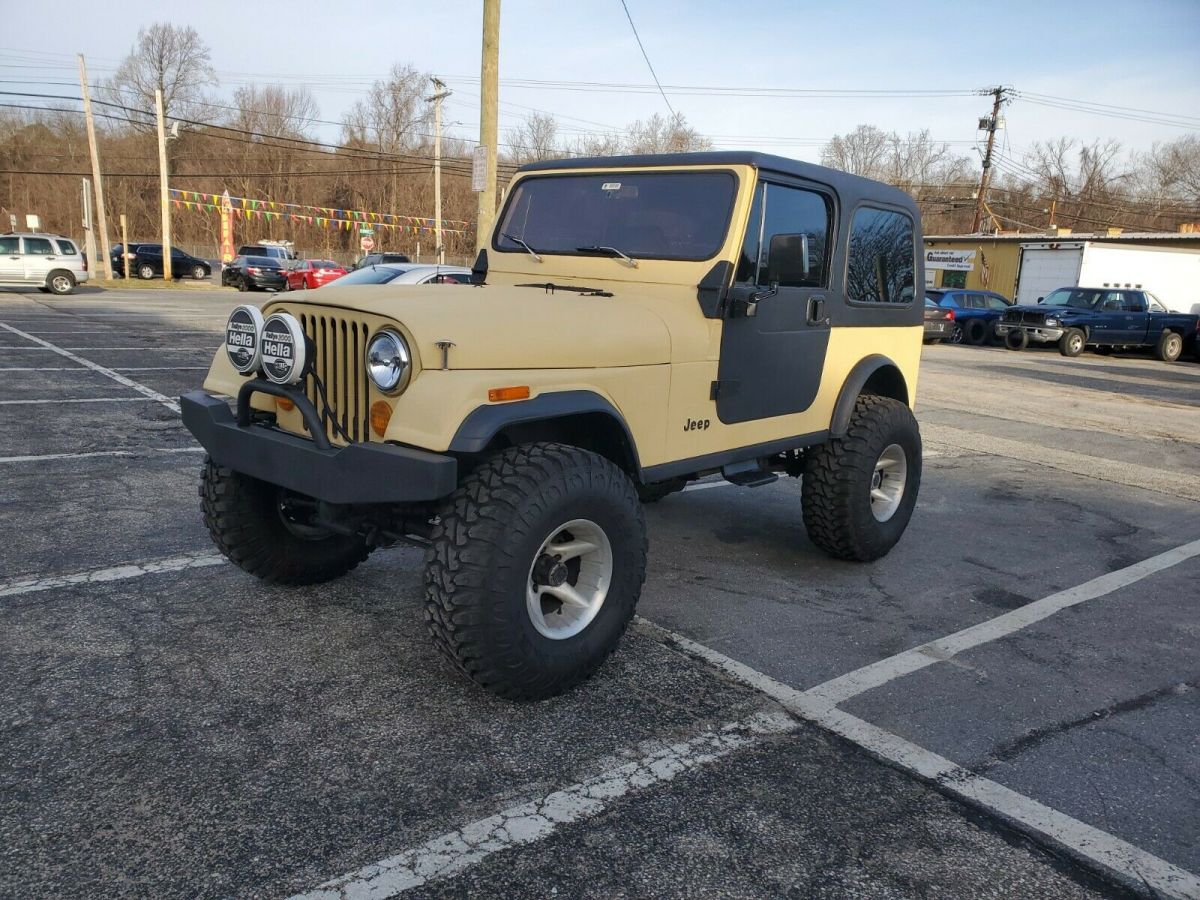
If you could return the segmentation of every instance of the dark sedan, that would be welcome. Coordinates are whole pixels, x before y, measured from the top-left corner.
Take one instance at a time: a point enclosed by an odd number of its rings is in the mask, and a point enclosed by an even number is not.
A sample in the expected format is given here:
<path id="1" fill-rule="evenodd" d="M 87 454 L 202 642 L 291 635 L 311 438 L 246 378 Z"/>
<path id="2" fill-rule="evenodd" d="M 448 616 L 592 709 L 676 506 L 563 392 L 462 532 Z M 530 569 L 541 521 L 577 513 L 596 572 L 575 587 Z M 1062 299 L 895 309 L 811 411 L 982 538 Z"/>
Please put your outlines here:
<path id="1" fill-rule="evenodd" d="M 955 312 L 951 309 L 942 307 L 928 298 L 925 300 L 924 321 L 924 332 L 923 337 L 926 344 L 935 343 L 949 339 L 953 335 L 955 323 Z"/>
<path id="2" fill-rule="evenodd" d="M 222 286 L 232 286 L 241 291 L 260 290 L 283 290 L 287 282 L 286 275 L 279 260 L 267 257 L 249 256 L 238 256 L 222 270 L 221 280 Z"/>
<path id="3" fill-rule="evenodd" d="M 130 275 L 144 279 L 150 279 L 163 276 L 163 245 L 159 243 L 130 243 L 127 249 L 120 244 L 115 245 L 110 253 L 115 277 L 124 277 L 125 254 L 128 258 Z M 211 277 L 211 266 L 208 261 L 188 254 L 174 246 L 171 250 L 172 274 L 174 279 L 189 277 L 199 281 Z"/>

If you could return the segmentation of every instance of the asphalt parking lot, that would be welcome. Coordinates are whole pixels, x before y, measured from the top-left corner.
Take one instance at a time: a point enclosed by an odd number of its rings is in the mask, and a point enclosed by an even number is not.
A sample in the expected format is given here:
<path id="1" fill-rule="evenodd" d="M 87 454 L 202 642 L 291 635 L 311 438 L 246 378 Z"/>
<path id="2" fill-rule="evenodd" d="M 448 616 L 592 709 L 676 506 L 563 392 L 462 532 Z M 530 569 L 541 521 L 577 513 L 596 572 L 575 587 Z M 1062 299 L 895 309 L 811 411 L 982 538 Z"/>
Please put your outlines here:
<path id="1" fill-rule="evenodd" d="M 217 557 L 200 520 L 196 488 L 201 453 L 179 422 L 172 398 L 200 384 L 228 311 L 243 298 L 231 291 L 82 290 L 70 298 L 0 291 L 0 811 L 0 895 L 16 897 L 573 896 L 1017 897 L 1200 896 L 1200 362 L 1166 365 L 1150 358 L 942 346 L 926 348 L 917 403 L 928 459 L 910 532 L 886 559 L 867 566 L 829 561 L 806 539 L 795 480 L 754 489 L 705 482 L 647 509 L 652 554 L 638 622 L 598 676 L 573 693 L 542 704 L 514 705 L 485 695 L 442 663 L 424 634 L 418 549 L 378 552 L 343 581 L 305 590 L 264 586 Z"/>

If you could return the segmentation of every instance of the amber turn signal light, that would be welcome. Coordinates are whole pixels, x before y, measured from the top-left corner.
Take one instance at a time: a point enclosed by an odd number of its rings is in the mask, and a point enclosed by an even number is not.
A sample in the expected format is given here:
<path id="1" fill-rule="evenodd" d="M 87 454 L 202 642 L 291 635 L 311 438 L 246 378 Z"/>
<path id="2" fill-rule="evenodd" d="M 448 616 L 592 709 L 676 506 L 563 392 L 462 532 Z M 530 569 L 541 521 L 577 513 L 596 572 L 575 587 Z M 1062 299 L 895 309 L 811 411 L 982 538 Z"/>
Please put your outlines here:
<path id="1" fill-rule="evenodd" d="M 527 399 L 530 397 L 530 390 L 529 386 L 512 386 L 492 389 L 488 390 L 488 398 L 490 402 L 496 402 L 511 401 Z"/>
<path id="2" fill-rule="evenodd" d="M 384 436 L 392 414 L 392 406 L 385 401 L 380 400 L 374 402 L 370 408 L 370 422 L 372 430 L 380 439 Z"/>
<path id="3" fill-rule="evenodd" d="M 284 411 L 289 412 L 296 408 L 293 400 L 283 397 L 277 397 L 275 402 L 278 408 Z"/>

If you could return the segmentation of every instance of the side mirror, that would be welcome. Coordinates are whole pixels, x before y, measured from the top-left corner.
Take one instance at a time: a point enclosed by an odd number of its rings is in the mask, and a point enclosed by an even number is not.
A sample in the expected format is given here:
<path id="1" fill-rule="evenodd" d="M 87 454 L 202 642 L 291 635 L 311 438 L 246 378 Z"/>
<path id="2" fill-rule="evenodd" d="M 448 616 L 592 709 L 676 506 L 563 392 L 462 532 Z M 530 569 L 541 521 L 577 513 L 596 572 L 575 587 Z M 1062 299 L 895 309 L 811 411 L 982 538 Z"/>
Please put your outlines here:
<path id="1" fill-rule="evenodd" d="M 787 285 L 798 285 L 807 281 L 810 265 L 808 234 L 776 234 L 771 237 L 768 250 L 767 271 L 767 283 L 781 283 Z"/>
<path id="2" fill-rule="evenodd" d="M 1036 301 L 1039 305 L 1040 304 L 1044 301 L 1044 296 L 1039 296 Z"/>

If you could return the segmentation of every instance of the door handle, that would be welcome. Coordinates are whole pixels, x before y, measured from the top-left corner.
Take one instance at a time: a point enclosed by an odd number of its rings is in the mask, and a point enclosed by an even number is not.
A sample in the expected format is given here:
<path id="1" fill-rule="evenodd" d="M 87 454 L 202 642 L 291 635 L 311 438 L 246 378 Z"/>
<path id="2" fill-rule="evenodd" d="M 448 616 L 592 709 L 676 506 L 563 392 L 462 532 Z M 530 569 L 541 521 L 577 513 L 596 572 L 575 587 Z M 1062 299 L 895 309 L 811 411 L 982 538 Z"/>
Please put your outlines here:
<path id="1" fill-rule="evenodd" d="M 825 311 L 825 298 L 820 296 L 812 296 L 808 299 L 807 310 L 807 324 L 812 325 L 829 325 L 829 319 Z"/>

